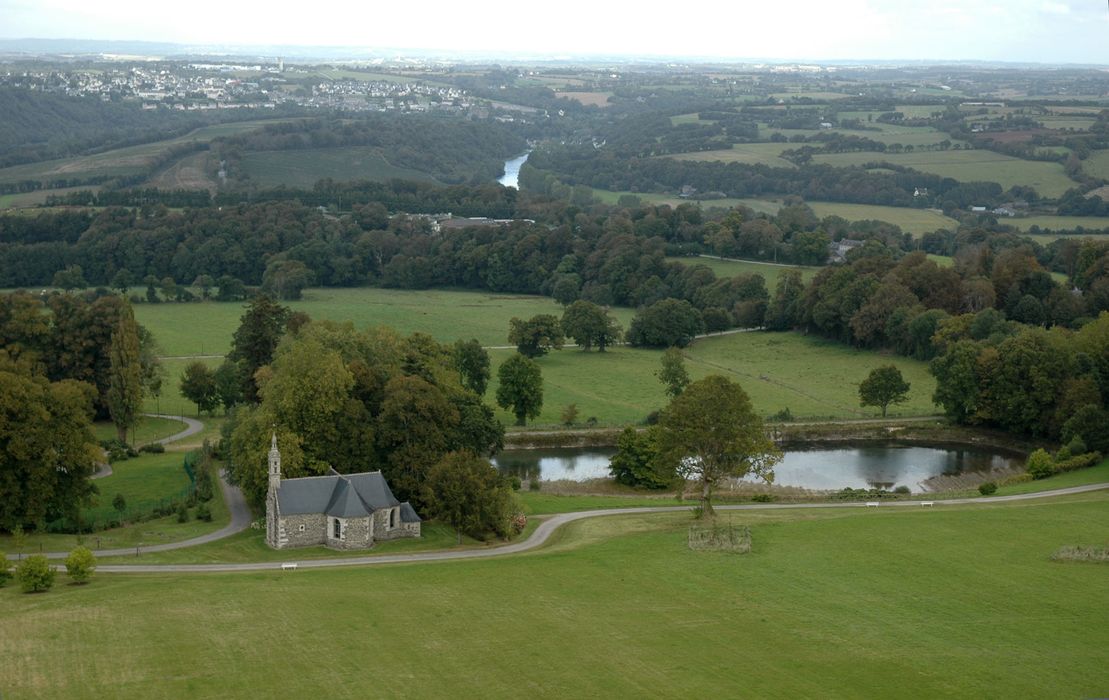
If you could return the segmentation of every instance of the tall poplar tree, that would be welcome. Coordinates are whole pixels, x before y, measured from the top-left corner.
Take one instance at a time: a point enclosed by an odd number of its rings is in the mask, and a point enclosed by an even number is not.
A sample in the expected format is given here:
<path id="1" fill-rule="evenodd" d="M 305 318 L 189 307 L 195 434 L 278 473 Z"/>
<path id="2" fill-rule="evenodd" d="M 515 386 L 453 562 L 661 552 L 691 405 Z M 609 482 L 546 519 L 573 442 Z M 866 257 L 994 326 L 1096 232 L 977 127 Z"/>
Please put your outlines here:
<path id="1" fill-rule="evenodd" d="M 141 410 L 143 394 L 143 375 L 138 327 L 130 304 L 125 303 L 120 309 L 119 318 L 111 336 L 109 385 L 106 398 L 111 419 L 115 424 L 120 442 L 126 442 L 127 430 L 135 424 Z"/>

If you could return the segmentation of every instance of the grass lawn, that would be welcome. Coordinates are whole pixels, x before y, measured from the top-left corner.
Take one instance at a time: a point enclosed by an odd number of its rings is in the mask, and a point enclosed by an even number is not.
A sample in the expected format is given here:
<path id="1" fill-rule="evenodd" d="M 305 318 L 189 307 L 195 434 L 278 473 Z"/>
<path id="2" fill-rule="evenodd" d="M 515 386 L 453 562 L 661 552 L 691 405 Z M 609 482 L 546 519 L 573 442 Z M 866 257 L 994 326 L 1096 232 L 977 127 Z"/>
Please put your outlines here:
<path id="1" fill-rule="evenodd" d="M 131 433 L 129 430 L 129 443 L 140 446 L 162 438 L 168 437 L 185 429 L 185 424 L 179 421 L 168 419 L 148 417 L 141 417 Z M 114 424 L 105 421 L 94 423 L 94 434 L 98 440 L 112 439 L 118 437 Z M 173 391 L 177 393 L 175 385 Z"/>
<path id="2" fill-rule="evenodd" d="M 1051 216 L 1031 216 L 1022 218 L 1000 219 L 1000 222 L 1015 226 L 1023 231 L 1027 231 L 1033 226 L 1038 226 L 1042 229 L 1059 230 L 1075 229 L 1079 227 L 1089 230 L 1098 230 L 1109 233 L 1109 217 Z M 1059 236 L 1051 236 L 1053 241 Z"/>
<path id="3" fill-rule="evenodd" d="M 710 374 L 722 374 L 741 384 L 750 397 L 758 413 L 768 416 L 788 407 L 796 419 L 864 418 L 877 416 L 875 409 L 863 409 L 858 406 L 857 385 L 877 366 L 891 363 L 899 367 L 912 386 L 907 403 L 890 408 L 890 416 L 934 415 L 931 397 L 935 384 L 924 362 L 860 350 L 812 336 L 795 333 L 751 332 L 701 339 L 685 351 L 687 369 L 694 380 Z M 603 354 L 568 348 L 548 354 L 538 360 L 544 379 L 544 402 L 541 415 L 528 426 L 554 426 L 560 424 L 560 415 L 566 404 L 577 403 L 580 423 L 594 416 L 602 426 L 643 422 L 649 412 L 663 408 L 667 402 L 662 386 L 654 375 L 660 366 L 661 351 L 616 346 Z M 493 379 L 485 397 L 493 405 L 497 385 L 496 370 L 514 351 L 492 351 Z M 498 408 L 497 417 L 509 427 L 514 421 L 512 414 Z"/>
<path id="4" fill-rule="evenodd" d="M 818 217 L 838 216 L 850 221 L 854 221 L 870 219 L 883 221 L 900 226 L 904 231 L 917 235 L 940 229 L 956 230 L 959 225 L 957 221 L 940 213 L 928 210 L 889 206 L 823 202 L 806 202 Z"/>
<path id="5" fill-rule="evenodd" d="M 141 454 L 137 457 L 112 463 L 113 474 L 93 481 L 99 491 L 95 505 L 82 514 L 87 519 L 103 519 L 117 517 L 112 502 L 117 494 L 123 495 L 127 504 L 127 513 L 133 511 L 147 512 L 160 502 L 182 496 L 190 483 L 183 466 L 184 452 L 166 452 L 161 454 Z"/>
<path id="6" fill-rule="evenodd" d="M 1109 494 L 1099 493 L 1048 502 L 909 511 L 857 509 L 830 512 L 764 511 L 735 518 L 753 529 L 752 554 L 692 553 L 686 546 L 688 514 L 597 518 L 564 527 L 547 549 L 519 557 L 365 568 L 200 575 L 98 575 L 88 587 L 67 586 L 64 575 L 49 594 L 21 595 L 13 585 L 0 590 L 0 686 L 17 698 L 292 697 L 317 693 L 322 686 L 335 698 L 367 697 L 367 669 L 389 680 L 372 686 L 372 695 L 382 697 L 961 697 L 1096 697 L 1109 686 L 1106 566 L 1050 562 L 1049 555 L 1064 544 L 1105 544 Z"/>
<path id="7" fill-rule="evenodd" d="M 779 277 L 783 271 L 790 269 L 800 270 L 806 283 L 813 277 L 820 268 L 801 266 L 794 267 L 760 263 L 756 261 L 728 260 L 698 256 L 696 257 L 675 257 L 667 258 L 667 262 L 677 262 L 687 265 L 703 265 L 712 269 L 718 278 L 733 277 L 742 274 L 759 274 L 764 277 L 768 291 L 773 295 Z"/>
<path id="8" fill-rule="evenodd" d="M 121 527 L 85 534 L 81 536 L 73 534 L 27 534 L 23 553 L 34 553 L 45 551 L 68 551 L 82 544 L 93 550 L 140 547 L 184 540 L 219 530 L 229 522 L 229 514 L 221 489 L 216 488 L 213 499 L 207 503 L 213 516 L 210 522 L 200 521 L 192 517 L 185 523 L 178 523 L 176 515 L 125 525 Z M 11 535 L 0 535 L 0 552 L 15 554 L 17 550 Z M 111 493 L 101 490 L 100 502 L 110 505 Z M 182 455 L 177 452 L 179 469 Z M 190 514 L 195 516 L 195 509 L 190 509 Z M 109 493 L 106 501 L 104 493 Z"/>
<path id="9" fill-rule="evenodd" d="M 475 338 L 487 345 L 507 344 L 509 322 L 512 317 L 528 318 L 539 313 L 562 315 L 562 308 L 548 297 L 445 290 L 396 290 L 365 287 L 342 289 L 335 288 L 306 290 L 304 300 L 284 303 L 294 310 L 308 313 L 312 318 L 353 322 L 358 329 L 380 324 L 390 326 L 405 334 L 418 331 L 430 334 L 442 342 L 453 342 L 460 338 Z M 245 303 L 135 304 L 136 319 L 153 333 L 167 356 L 223 354 L 229 350 L 232 336 L 245 310 Z M 614 313 L 626 327 L 632 316 L 631 309 L 614 309 Z"/>
<path id="10" fill-rule="evenodd" d="M 825 163 L 840 167 L 876 162 L 886 162 L 962 181 L 983 181 L 996 182 L 1006 189 L 1016 185 L 1032 186 L 1042 195 L 1048 197 L 1060 197 L 1066 190 L 1078 185 L 1065 175 L 1061 163 L 1027 161 L 984 150 L 950 150 L 946 151 L 904 153 L 897 154 L 868 152 L 857 152 L 833 154 L 818 154 L 813 157 L 814 162 Z"/>
<path id="11" fill-rule="evenodd" d="M 701 162 L 717 161 L 727 163 L 760 164 L 781 168 L 792 168 L 796 167 L 793 163 L 780 157 L 780 153 L 790 147 L 790 144 L 776 143 L 750 143 L 748 144 L 735 144 L 729 149 L 691 152 L 666 156 L 674 159 Z"/>
<path id="12" fill-rule="evenodd" d="M 274 186 L 281 185 L 310 188 L 321 178 L 331 178 L 337 181 L 359 179 L 382 181 L 394 178 L 427 182 L 435 182 L 434 178 L 422 171 L 391 165 L 375 147 L 344 147 L 338 148 L 253 152 L 245 154 L 242 160 L 243 171 L 255 182 L 263 186 Z"/>
<path id="13" fill-rule="evenodd" d="M 1109 149 L 1104 149 L 1095 151 L 1082 163 L 1083 170 L 1089 175 L 1103 179 L 1109 179 Z"/>

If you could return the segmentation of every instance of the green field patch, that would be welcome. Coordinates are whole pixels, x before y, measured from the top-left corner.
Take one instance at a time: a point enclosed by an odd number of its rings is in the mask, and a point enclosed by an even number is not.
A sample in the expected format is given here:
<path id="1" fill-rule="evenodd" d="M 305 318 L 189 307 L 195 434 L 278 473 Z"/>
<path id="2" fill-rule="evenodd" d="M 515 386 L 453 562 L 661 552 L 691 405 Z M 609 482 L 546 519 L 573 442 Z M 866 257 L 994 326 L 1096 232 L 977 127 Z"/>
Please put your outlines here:
<path id="1" fill-rule="evenodd" d="M 754 143 L 750 144 L 737 144 L 729 149 L 684 153 L 667 156 L 671 158 L 696 162 L 715 162 L 769 165 L 773 167 L 788 168 L 794 168 L 794 164 L 779 157 L 779 154 L 789 146 L 784 144 L 776 143 Z"/>
<path id="2" fill-rule="evenodd" d="M 136 446 L 144 445 L 177 433 L 185 429 L 186 425 L 180 421 L 146 416 L 141 416 L 134 427 L 128 431 L 128 443 Z M 94 423 L 94 433 L 97 440 L 105 440 L 117 438 L 117 432 L 113 423 L 106 421 Z"/>
<path id="3" fill-rule="evenodd" d="M 319 179 L 330 178 L 338 181 L 357 180 L 385 181 L 394 178 L 429 182 L 435 182 L 433 177 L 421 171 L 392 165 L 384 158 L 376 147 L 338 147 L 334 148 L 254 152 L 245 154 L 242 160 L 242 168 L 251 180 L 265 186 L 285 185 L 291 187 L 311 188 Z"/>
<path id="4" fill-rule="evenodd" d="M 289 120 L 274 119 L 227 123 L 202 127 L 176 138 L 111 150 L 96 154 L 0 168 L 0 183 L 28 180 L 47 180 L 58 178 L 131 175 L 143 172 L 158 158 L 171 148 L 190 142 L 207 143 L 218 137 L 230 136 Z"/>
<path id="5" fill-rule="evenodd" d="M 792 269 L 801 271 L 803 279 L 807 282 L 813 277 L 820 268 L 813 267 L 780 265 L 756 261 L 734 260 L 703 256 L 693 256 L 689 257 L 673 257 L 667 258 L 667 262 L 676 262 L 686 265 L 703 265 L 712 269 L 718 278 L 731 277 L 743 274 L 758 274 L 764 277 L 768 291 L 773 294 L 779 277 L 783 271 Z"/>
<path id="6" fill-rule="evenodd" d="M 1082 169 L 1089 175 L 1098 178 L 1109 180 L 1109 149 L 1095 151 L 1084 161 L 1082 161 Z"/>
<path id="7" fill-rule="evenodd" d="M 967 182 L 972 181 L 998 182 L 1004 188 L 1022 185 L 1034 187 L 1040 194 L 1049 197 L 1058 197 L 1077 184 L 1065 175 L 1062 165 L 1058 163 L 1027 161 L 984 150 L 950 150 L 893 154 L 888 153 L 860 152 L 814 155 L 813 161 L 843 167 L 885 162 Z"/>
<path id="8" fill-rule="evenodd" d="M 869 220 L 880 220 L 900 226 L 905 231 L 917 235 L 940 229 L 956 230 L 959 225 L 957 221 L 940 213 L 924 209 L 843 203 L 819 202 L 806 202 L 818 217 L 838 216 L 850 221 Z"/>
<path id="9" fill-rule="evenodd" d="M 1107 494 L 1092 494 L 1053 502 L 912 510 L 773 511 L 727 516 L 752 530 L 753 552 L 743 556 L 688 551 L 688 513 L 595 518 L 561 528 L 548 548 L 526 556 L 440 563 L 233 574 L 115 576 L 101 573 L 86 587 L 57 586 L 48 594 L 28 596 L 9 585 L 0 591 L 0 684 L 14 697 L 291 697 L 317 693 L 322 686 L 338 697 L 365 697 L 367 657 L 394 681 L 382 694 L 415 697 L 532 697 L 729 697 L 740 686 L 751 697 L 1074 697 L 1097 697 L 1109 684 L 1103 651 L 1109 643 L 1103 567 L 1053 563 L 1049 556 L 1065 543 L 1103 543 Z M 324 653 L 279 653 L 291 645 Z"/>
<path id="10" fill-rule="evenodd" d="M 710 124 L 716 122 L 712 120 L 701 120 L 698 113 L 691 113 L 687 114 L 670 116 L 671 126 L 678 126 L 684 124 Z"/>
<path id="11" fill-rule="evenodd" d="M 1002 218 L 998 220 L 1004 223 L 1013 226 L 1025 232 L 1034 226 L 1054 231 L 1059 230 L 1071 230 L 1081 228 L 1092 231 L 1109 231 L 1109 217 L 1057 216 L 1031 216 L 1015 218 Z M 1052 239 L 1059 237 L 1053 236 Z"/>

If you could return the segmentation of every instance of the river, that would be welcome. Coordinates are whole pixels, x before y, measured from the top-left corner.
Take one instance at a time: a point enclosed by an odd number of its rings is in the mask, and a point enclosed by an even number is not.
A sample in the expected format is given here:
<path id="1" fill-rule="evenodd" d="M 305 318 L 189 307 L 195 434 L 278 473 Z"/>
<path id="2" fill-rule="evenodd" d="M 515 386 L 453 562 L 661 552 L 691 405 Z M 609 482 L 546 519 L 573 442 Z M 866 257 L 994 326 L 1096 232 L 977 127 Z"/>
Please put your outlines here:
<path id="1" fill-rule="evenodd" d="M 531 152 L 529 151 L 521 155 L 506 161 L 504 167 L 504 175 L 497 181 L 501 184 L 507 187 L 519 188 L 519 173 L 522 166 L 527 160 Z"/>
<path id="2" fill-rule="evenodd" d="M 818 490 L 836 490 L 844 488 L 894 488 L 905 485 L 915 492 L 923 491 L 921 483 L 932 476 L 1012 468 L 1020 462 L 1018 458 L 981 449 L 927 447 L 891 444 L 786 451 L 783 459 L 775 468 L 775 484 Z M 608 463 L 615 450 L 603 448 L 568 448 L 558 449 L 504 450 L 493 461 L 502 472 L 526 479 L 538 477 L 544 480 L 582 480 L 609 477 Z"/>

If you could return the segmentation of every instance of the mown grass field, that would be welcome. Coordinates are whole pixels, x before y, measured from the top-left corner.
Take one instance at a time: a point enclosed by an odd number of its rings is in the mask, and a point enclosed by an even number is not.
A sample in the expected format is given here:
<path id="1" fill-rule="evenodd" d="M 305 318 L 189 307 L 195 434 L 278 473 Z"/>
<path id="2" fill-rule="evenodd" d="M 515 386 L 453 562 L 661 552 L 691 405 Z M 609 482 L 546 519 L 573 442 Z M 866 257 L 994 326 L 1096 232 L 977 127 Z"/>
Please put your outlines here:
<path id="1" fill-rule="evenodd" d="M 264 186 L 281 185 L 310 188 L 321 178 L 331 178 L 338 181 L 358 179 L 381 181 L 396 178 L 429 182 L 435 182 L 434 178 L 421 171 L 392 165 L 373 147 L 344 147 L 336 148 L 251 152 L 243 156 L 242 165 L 244 171 L 252 181 Z"/>
<path id="2" fill-rule="evenodd" d="M 940 213 L 931 210 L 888 206 L 825 202 L 807 202 L 818 217 L 838 216 L 850 221 L 865 220 L 869 219 L 883 221 L 897 225 L 907 232 L 918 235 L 940 229 L 956 230 L 959 225 L 957 221 Z"/>
<path id="3" fill-rule="evenodd" d="M 128 434 L 128 442 L 137 446 L 170 436 L 185 429 L 185 424 L 176 420 L 142 416 Z M 93 427 L 97 441 L 117 438 L 116 428 L 112 423 L 105 421 L 95 423 Z"/>
<path id="4" fill-rule="evenodd" d="M 1082 164 L 1083 170 L 1088 174 L 1094 177 L 1105 179 L 1109 179 L 1109 150 L 1099 150 L 1092 153 Z"/>
<path id="5" fill-rule="evenodd" d="M 783 271 L 792 269 L 801 271 L 803 279 L 807 282 L 815 275 L 819 268 L 813 267 L 767 264 L 754 261 L 723 259 L 701 256 L 692 257 L 669 257 L 667 261 L 678 262 L 685 265 L 703 265 L 712 269 L 718 278 L 725 277 L 732 277 L 743 274 L 760 274 L 765 280 L 768 291 L 773 295 L 779 277 Z"/>
<path id="6" fill-rule="evenodd" d="M 1019 218 L 1003 219 L 999 220 L 1027 232 L 1032 226 L 1038 226 L 1042 229 L 1059 230 L 1075 229 L 1081 227 L 1088 230 L 1103 231 L 1109 231 L 1109 217 L 1051 216 L 1030 216 Z M 1052 236 L 1053 240 L 1059 236 Z"/>
<path id="7" fill-rule="evenodd" d="M 926 415 L 934 412 L 930 400 L 934 384 L 923 362 L 851 349 L 844 345 L 801 334 L 741 333 L 701 340 L 687 350 L 689 369 L 694 378 L 723 371 L 742 383 L 760 412 L 771 414 L 788 407 L 795 416 L 850 418 L 871 415 L 857 406 L 857 385 L 874 367 L 891 362 L 899 366 L 913 385 L 910 402 L 891 410 L 897 415 Z M 546 313 L 561 316 L 562 308 L 546 297 L 495 295 L 472 292 L 363 289 L 310 289 L 304 301 L 290 303 L 291 308 L 307 312 L 312 318 L 352 322 L 359 328 L 384 324 L 406 334 L 419 330 L 447 343 L 475 337 L 486 346 L 506 346 L 510 318 Z M 618 425 L 642 421 L 648 413 L 665 405 L 666 397 L 654 374 L 658 368 L 662 351 L 615 347 L 604 353 L 566 348 L 539 359 L 544 376 L 544 409 L 536 424 L 557 426 L 564 406 L 577 403 L 581 423 L 594 416 L 602 425 Z M 166 356 L 221 355 L 229 350 L 232 335 L 244 310 L 241 304 L 136 304 L 136 319 L 154 333 Z M 146 401 L 146 410 L 194 416 L 195 406 L 177 394 L 180 378 L 190 358 L 165 359 L 166 379 L 162 398 Z M 515 349 L 491 350 L 494 378 L 500 362 L 512 355 Z M 615 307 L 612 312 L 626 331 L 634 311 Z M 726 263 L 759 271 L 781 269 L 749 263 Z M 509 426 L 515 421 L 507 412 L 498 410 L 499 417 Z M 487 392 L 487 402 L 494 403 L 496 379 Z M 216 357 L 201 360 L 213 368 L 222 361 Z"/>
<path id="8" fill-rule="evenodd" d="M 1052 562 L 1049 555 L 1064 544 L 1104 544 L 1109 496 L 1102 492 L 1048 502 L 909 510 L 767 511 L 731 516 L 753 530 L 752 554 L 692 553 L 686 546 L 686 513 L 595 518 L 560 529 L 549 547 L 533 554 L 477 561 L 287 572 L 193 575 L 98 575 L 88 587 L 68 586 L 64 575 L 50 593 L 22 596 L 13 585 L 0 590 L 0 684 L 12 698 L 293 697 L 326 691 L 334 698 L 393 697 L 1043 697 L 1101 697 L 1109 685 L 1106 566 Z"/>
<path id="9" fill-rule="evenodd" d="M 419 331 L 431 335 L 442 342 L 476 338 L 485 345 L 506 345 L 510 318 L 527 318 L 540 313 L 562 315 L 562 308 L 548 297 L 447 290 L 412 291 L 364 287 L 360 288 L 315 288 L 306 290 L 302 300 L 284 303 L 295 311 L 305 312 L 313 318 L 352 322 L 358 329 L 380 324 L 390 326 L 405 334 Z M 152 331 L 163 350 L 162 354 L 169 356 L 223 354 L 230 349 L 232 336 L 245 310 L 245 304 L 208 302 L 199 304 L 138 304 L 134 306 L 137 321 Z M 629 309 L 613 309 L 614 315 L 626 326 L 634 313 Z"/>
<path id="10" fill-rule="evenodd" d="M 813 162 L 826 163 L 840 167 L 859 165 L 872 162 L 887 162 L 962 181 L 987 181 L 1000 183 L 1006 189 L 1016 185 L 1033 186 L 1042 196 L 1057 197 L 1077 184 L 1064 174 L 1062 165 L 1058 163 L 1027 161 L 983 150 L 950 150 L 942 151 L 892 154 L 888 153 L 860 152 L 814 155 Z"/>
<path id="11" fill-rule="evenodd" d="M 791 168 L 795 167 L 793 163 L 780 157 L 781 152 L 791 146 L 787 144 L 775 143 L 751 143 L 747 144 L 737 144 L 729 149 L 692 152 L 666 156 L 673 159 L 700 162 L 708 162 L 717 161 L 726 163 L 759 164 L 782 168 Z"/>
<path id="12" fill-rule="evenodd" d="M 884 364 L 895 364 L 912 386 L 907 403 L 889 409 L 892 416 L 932 415 L 936 410 L 930 402 L 935 380 L 928 374 L 926 364 L 905 358 L 855 350 L 838 343 L 796 333 L 750 332 L 701 339 L 685 351 L 687 369 L 694 380 L 710 374 L 722 374 L 741 384 L 759 413 L 768 416 L 788 408 L 796 419 L 861 418 L 878 416 L 876 409 L 863 409 L 858 405 L 857 386 L 872 369 Z M 563 408 L 572 403 L 578 406 L 580 424 L 594 416 L 602 426 L 642 422 L 649 412 L 663 408 L 668 401 L 655 375 L 661 360 L 661 351 L 616 346 L 604 353 L 566 348 L 538 359 L 544 378 L 544 404 L 540 417 L 528 425 L 558 426 Z M 496 368 L 515 351 L 499 350 L 491 352 L 494 378 L 486 395 L 491 404 L 497 387 Z M 496 415 L 507 425 L 513 425 L 514 417 L 499 408 Z"/>

